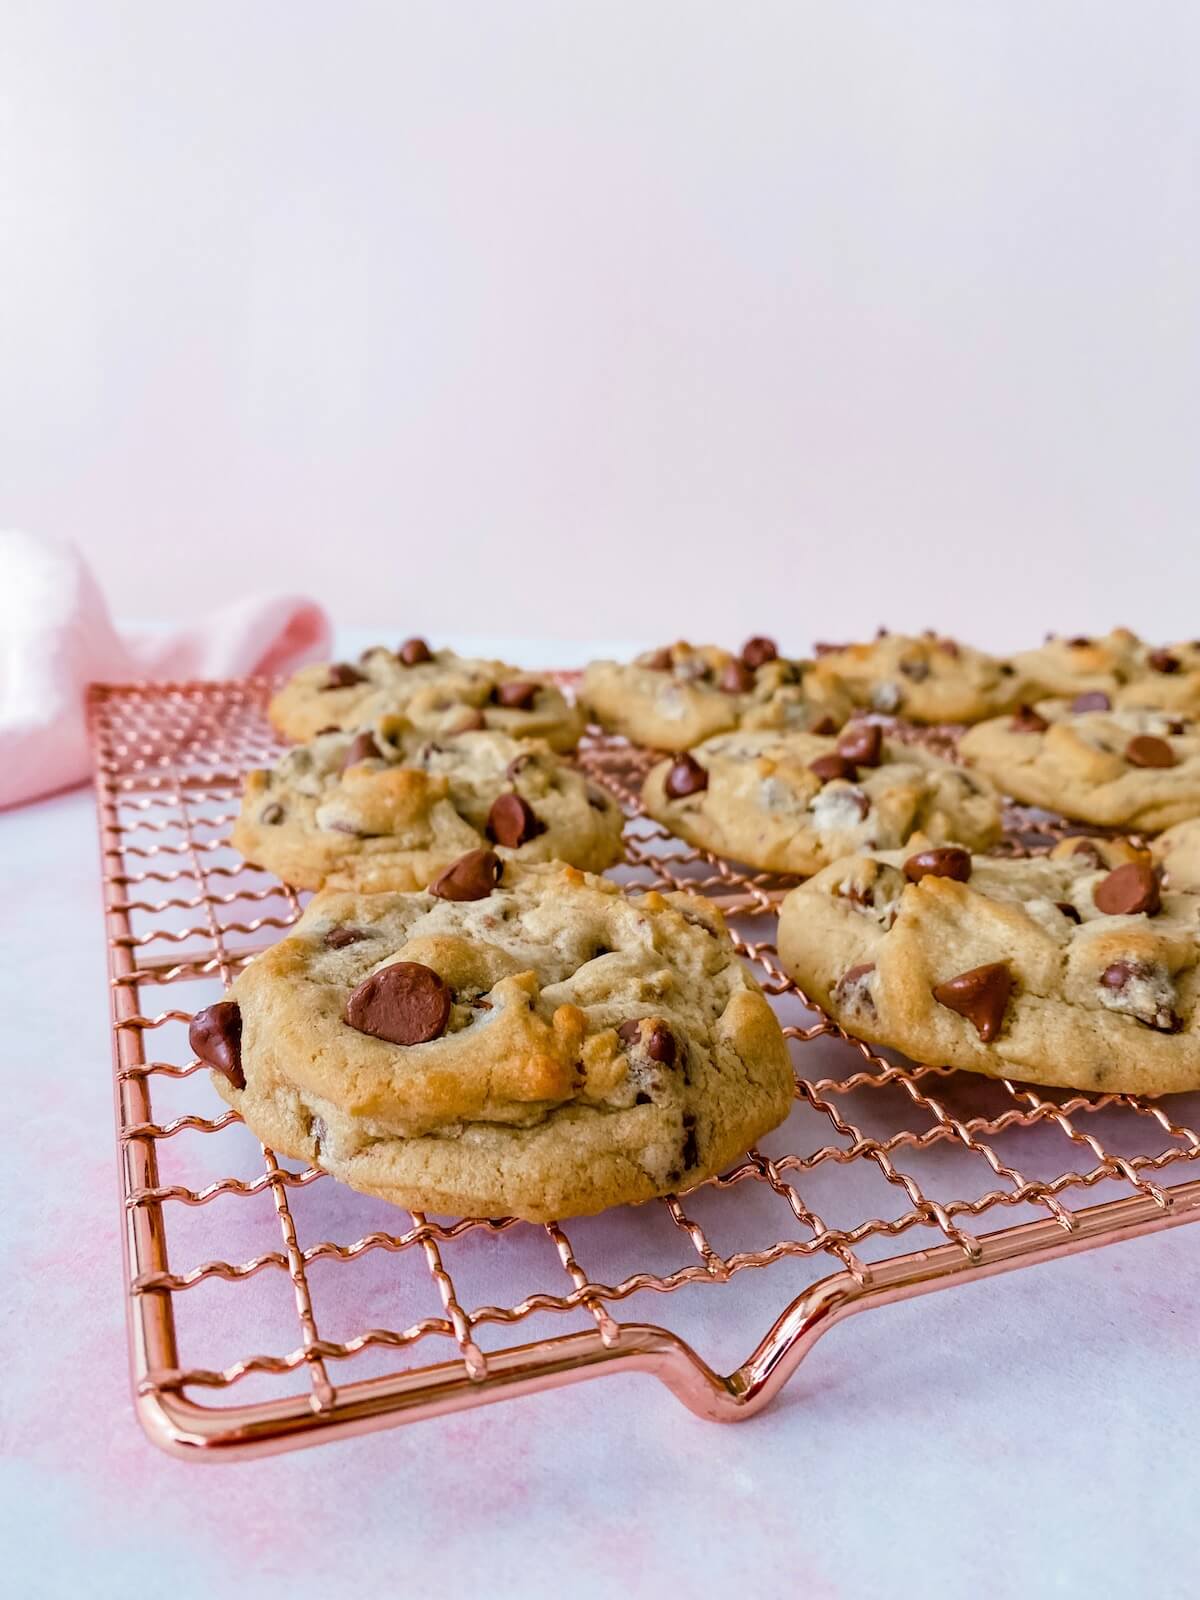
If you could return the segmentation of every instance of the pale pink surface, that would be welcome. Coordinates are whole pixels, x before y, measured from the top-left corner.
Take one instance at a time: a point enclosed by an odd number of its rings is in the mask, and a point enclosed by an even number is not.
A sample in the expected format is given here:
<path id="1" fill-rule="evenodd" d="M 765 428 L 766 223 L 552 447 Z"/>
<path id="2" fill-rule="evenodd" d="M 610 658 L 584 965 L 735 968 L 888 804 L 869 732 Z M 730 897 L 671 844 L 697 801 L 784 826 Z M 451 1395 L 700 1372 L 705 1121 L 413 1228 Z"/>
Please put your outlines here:
<path id="1" fill-rule="evenodd" d="M 111 1113 L 107 1003 L 90 798 L 73 794 L 0 817 L 7 956 L 0 975 L 9 1117 L 0 1243 L 5 1275 L 0 1543 L 14 1594 L 123 1596 L 158 1578 L 180 1599 L 227 1594 L 267 1577 L 303 1597 L 358 1593 L 576 1595 L 712 1594 L 719 1585 L 811 1597 L 885 1594 L 1010 1596 L 1078 1592 L 1089 1583 L 1132 1594 L 1187 1594 L 1194 1492 L 1195 1361 L 1200 1235 L 1190 1229 L 861 1316 L 820 1344 L 772 1411 L 741 1427 L 698 1422 L 648 1378 L 612 1380 L 259 1463 L 205 1470 L 163 1457 L 141 1437 L 127 1395 Z M 266 1350 L 295 1333 L 279 1273 L 258 1279 Z M 326 1182 L 303 1193 L 317 1211 L 340 1203 Z M 371 1294 L 386 1294 L 387 1256 L 372 1264 Z M 220 1295 L 206 1336 L 221 1346 Z M 277 1247 L 273 1221 L 262 1218 L 263 1248 Z M 468 1264 L 487 1288 L 484 1252 Z M 253 1239 L 259 1224 L 248 1211 L 238 1225 Z"/>

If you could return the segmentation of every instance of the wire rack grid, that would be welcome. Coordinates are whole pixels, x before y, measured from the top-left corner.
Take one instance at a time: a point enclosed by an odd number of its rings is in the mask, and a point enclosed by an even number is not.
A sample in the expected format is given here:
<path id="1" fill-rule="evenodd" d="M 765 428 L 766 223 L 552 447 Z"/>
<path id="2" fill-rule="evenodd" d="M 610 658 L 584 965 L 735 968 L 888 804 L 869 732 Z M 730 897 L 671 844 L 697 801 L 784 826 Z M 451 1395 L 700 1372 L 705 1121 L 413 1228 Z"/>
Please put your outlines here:
<path id="1" fill-rule="evenodd" d="M 294 891 L 241 860 L 227 843 L 244 772 L 279 753 L 265 714 L 271 681 L 92 687 L 90 699 L 112 994 L 115 1083 L 132 1378 L 138 1415 L 154 1442 L 191 1460 L 258 1455 L 449 1412 L 614 1372 L 651 1373 L 702 1418 L 743 1419 L 769 1403 L 823 1332 L 853 1312 L 1199 1218 L 1200 1095 L 1154 1101 L 1043 1090 L 907 1062 L 844 1036 L 784 975 L 772 942 L 775 909 L 788 883 L 683 845 L 639 812 L 638 786 L 652 755 L 590 729 L 576 759 L 625 806 L 627 864 L 614 874 L 632 888 L 686 888 L 716 900 L 782 1019 L 793 1053 L 797 1093 L 792 1117 L 731 1170 L 681 1196 L 541 1229 L 510 1220 L 437 1218 L 397 1211 L 273 1154 L 222 1104 L 187 1045 L 187 1022 L 247 960 L 294 923 L 303 907 Z"/>

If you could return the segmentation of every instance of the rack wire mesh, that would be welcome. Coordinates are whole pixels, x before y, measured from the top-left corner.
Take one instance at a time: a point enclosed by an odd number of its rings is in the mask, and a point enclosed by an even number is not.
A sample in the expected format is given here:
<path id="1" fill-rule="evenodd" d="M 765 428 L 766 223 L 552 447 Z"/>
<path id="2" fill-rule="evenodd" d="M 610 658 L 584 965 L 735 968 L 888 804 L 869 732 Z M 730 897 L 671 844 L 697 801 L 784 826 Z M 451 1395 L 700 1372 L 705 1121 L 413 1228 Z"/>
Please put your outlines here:
<path id="1" fill-rule="evenodd" d="M 187 1045 L 187 1022 L 254 953 L 289 928 L 303 909 L 296 893 L 242 860 L 227 843 L 244 771 L 279 753 L 265 714 L 269 680 L 93 687 L 90 697 L 112 994 L 115 1080 L 132 1376 L 138 1416 L 154 1442 L 191 1460 L 262 1454 L 448 1412 L 618 1371 L 652 1373 L 695 1413 L 717 1421 L 748 1417 L 770 1401 L 823 1332 L 855 1311 L 1200 1218 L 1200 1095 L 1158 1101 L 1040 1089 L 909 1062 L 846 1037 L 789 981 L 776 960 L 773 913 L 789 882 L 684 845 L 641 813 L 636 794 L 651 755 L 591 729 L 579 749 L 580 766 L 619 797 L 627 813 L 627 864 L 615 874 L 632 888 L 687 888 L 715 899 L 778 1011 L 792 1048 L 797 1092 L 792 1117 L 731 1170 L 680 1197 L 541 1228 L 509 1220 L 430 1218 L 363 1197 L 264 1148 L 220 1101 Z M 1013 812 L 1010 850 L 1061 832 L 1052 822 Z"/>

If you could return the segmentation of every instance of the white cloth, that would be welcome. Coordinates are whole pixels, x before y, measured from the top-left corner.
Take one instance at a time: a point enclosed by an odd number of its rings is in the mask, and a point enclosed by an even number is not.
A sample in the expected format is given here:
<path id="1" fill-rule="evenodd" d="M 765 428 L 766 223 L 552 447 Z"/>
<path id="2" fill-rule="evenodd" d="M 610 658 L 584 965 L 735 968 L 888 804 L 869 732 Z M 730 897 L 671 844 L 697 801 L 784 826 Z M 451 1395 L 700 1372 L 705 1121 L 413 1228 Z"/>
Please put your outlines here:
<path id="1" fill-rule="evenodd" d="M 124 637 L 117 632 L 97 582 L 77 549 L 19 532 L 0 532 L 0 807 L 11 806 L 86 780 L 90 763 L 85 721 L 85 687 L 92 681 L 188 680 L 283 672 L 329 653 L 331 634 L 327 614 L 312 601 L 296 597 L 244 596 L 188 626 L 150 637 Z"/>

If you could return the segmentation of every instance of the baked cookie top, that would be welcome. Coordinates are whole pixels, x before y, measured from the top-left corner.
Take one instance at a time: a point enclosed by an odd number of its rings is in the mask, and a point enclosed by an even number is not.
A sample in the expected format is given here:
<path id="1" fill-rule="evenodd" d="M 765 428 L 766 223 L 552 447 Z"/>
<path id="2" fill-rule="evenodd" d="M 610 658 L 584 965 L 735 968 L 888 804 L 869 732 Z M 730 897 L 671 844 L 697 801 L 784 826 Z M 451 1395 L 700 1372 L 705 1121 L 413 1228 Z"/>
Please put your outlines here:
<path id="1" fill-rule="evenodd" d="M 831 674 L 814 681 L 811 663 L 782 658 L 772 640 L 757 636 L 747 641 L 738 655 L 712 645 L 695 646 L 683 641 L 641 654 L 631 664 L 604 660 L 592 662 L 585 671 L 581 695 L 596 721 L 606 729 L 653 748 L 684 750 L 712 735 L 739 727 L 785 730 L 817 727 L 833 732 L 847 719 L 853 706 Z"/>
<path id="2" fill-rule="evenodd" d="M 1013 716 L 994 719 L 969 729 L 959 741 L 959 755 L 970 767 L 989 776 L 1000 789 L 1016 799 L 1090 824 L 1153 831 L 1200 813 L 1200 728 L 1184 717 L 1149 710 L 1073 711 L 1067 702 L 1043 701 L 1036 708 L 1020 707 Z"/>
<path id="3" fill-rule="evenodd" d="M 470 899 L 439 893 L 357 895 L 326 891 L 313 900 L 289 936 L 253 961 L 236 979 L 226 999 L 196 1016 L 190 1038 L 221 1094 L 269 1145 L 320 1165 L 353 1186 L 420 1210 L 546 1220 L 664 1194 L 719 1171 L 787 1115 L 795 1091 L 781 1025 L 738 957 L 716 909 L 683 894 L 627 896 L 612 883 L 559 864 L 523 868 L 505 862 L 499 882 L 478 876 Z"/>
<path id="4" fill-rule="evenodd" d="M 1126 842 L 1067 840 L 1049 857 L 1016 860 L 945 851 L 934 863 L 899 852 L 864 853 L 836 862 L 786 897 L 778 933 L 781 960 L 802 988 L 852 1034 L 921 1061 L 1063 1087 L 1154 1095 L 1200 1088 L 1200 895 L 1163 889 L 1149 858 Z"/>
<path id="5" fill-rule="evenodd" d="M 844 685 L 856 705 L 918 723 L 973 722 L 998 714 L 1018 703 L 1022 697 L 1017 674 L 1008 662 L 934 633 L 912 636 L 882 631 L 872 642 L 844 645 L 817 645 L 816 680 L 827 678 Z"/>
<path id="6" fill-rule="evenodd" d="M 979 850 L 990 846 L 1001 834 L 1001 801 L 989 782 L 917 747 L 886 738 L 877 725 L 852 723 L 839 738 L 749 731 L 718 735 L 683 755 L 657 764 L 644 781 L 643 802 L 648 813 L 689 842 L 763 870 L 806 875 L 859 848 L 895 848 L 920 831 L 932 844 L 953 840 Z"/>
<path id="7" fill-rule="evenodd" d="M 372 725 L 385 715 L 401 713 L 422 732 L 442 734 L 488 729 L 518 737 L 542 737 L 557 751 L 574 749 L 584 725 L 581 713 L 549 678 L 496 661 L 460 657 L 450 649 L 431 651 L 422 639 L 408 639 L 394 652 L 380 645 L 364 652 L 356 663 L 317 664 L 299 670 L 271 700 L 268 715 L 273 726 L 287 739 L 302 741 L 330 728 L 355 729 Z"/>
<path id="8" fill-rule="evenodd" d="M 366 891 L 425 888 L 439 872 L 470 849 L 495 849 L 501 858 L 533 862 L 557 859 L 598 872 L 622 858 L 622 814 L 615 800 L 558 757 L 544 741 L 519 741 L 492 730 L 434 737 L 410 727 L 401 717 L 382 718 L 373 730 L 327 732 L 286 752 L 273 769 L 256 769 L 247 775 L 232 842 L 242 855 L 299 888 L 340 887 Z"/>
<path id="9" fill-rule="evenodd" d="M 1200 816 L 1172 826 L 1151 841 L 1150 846 L 1153 858 L 1163 871 L 1166 883 L 1172 888 L 1200 892 Z"/>
<path id="10" fill-rule="evenodd" d="M 1042 647 L 1013 656 L 1013 664 L 1023 682 L 1027 700 L 1057 696 L 1080 701 L 1079 710 L 1144 707 L 1200 713 L 1200 640 L 1161 647 L 1148 644 L 1128 629 L 1118 628 L 1104 636 L 1049 637 Z"/>

